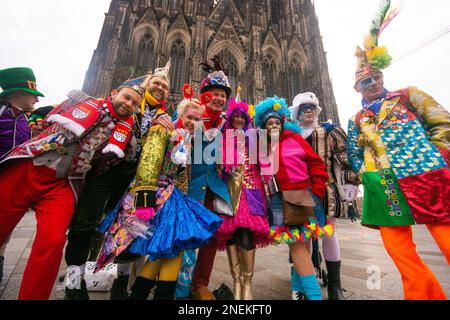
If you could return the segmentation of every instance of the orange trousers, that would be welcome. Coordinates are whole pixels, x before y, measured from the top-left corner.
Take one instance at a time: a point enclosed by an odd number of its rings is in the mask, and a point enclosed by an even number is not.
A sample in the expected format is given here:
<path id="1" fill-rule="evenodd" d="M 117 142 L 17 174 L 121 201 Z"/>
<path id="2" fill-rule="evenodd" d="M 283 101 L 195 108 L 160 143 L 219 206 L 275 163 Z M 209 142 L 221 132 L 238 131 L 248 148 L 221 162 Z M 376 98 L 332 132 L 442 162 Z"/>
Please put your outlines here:
<path id="1" fill-rule="evenodd" d="M 446 295 L 436 277 L 417 253 L 416 246 L 413 240 L 412 226 L 401 227 L 380 227 L 380 232 L 386 249 L 400 272 L 402 279 L 405 300 L 447 300 Z M 427 227 L 450 265 L 450 224 L 429 224 Z"/>

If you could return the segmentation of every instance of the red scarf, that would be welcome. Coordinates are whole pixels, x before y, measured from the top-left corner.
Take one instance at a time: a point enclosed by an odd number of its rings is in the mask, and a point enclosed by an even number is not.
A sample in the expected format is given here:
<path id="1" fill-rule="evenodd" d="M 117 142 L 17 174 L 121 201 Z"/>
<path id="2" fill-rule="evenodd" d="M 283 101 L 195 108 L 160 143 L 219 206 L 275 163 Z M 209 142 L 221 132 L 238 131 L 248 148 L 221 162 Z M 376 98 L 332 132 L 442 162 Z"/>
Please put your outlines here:
<path id="1" fill-rule="evenodd" d="M 101 109 L 105 104 L 112 117 L 118 120 L 113 130 L 109 139 L 109 144 L 103 149 L 103 153 L 113 152 L 120 158 L 124 158 L 124 151 L 131 136 L 133 125 L 133 116 L 120 116 L 116 113 L 109 97 L 103 101 L 89 100 L 73 107 L 61 114 L 56 114 L 49 117 L 48 121 L 57 123 L 64 127 L 79 137 L 80 137 L 90 128 L 96 124 L 101 113 Z"/>
<path id="2" fill-rule="evenodd" d="M 206 129 L 206 130 L 210 130 L 210 129 L 219 127 L 222 122 L 223 119 L 219 117 L 223 114 L 221 111 L 217 112 L 214 111 L 208 107 L 206 107 L 204 113 L 203 117 L 204 119 L 204 125 Z"/>

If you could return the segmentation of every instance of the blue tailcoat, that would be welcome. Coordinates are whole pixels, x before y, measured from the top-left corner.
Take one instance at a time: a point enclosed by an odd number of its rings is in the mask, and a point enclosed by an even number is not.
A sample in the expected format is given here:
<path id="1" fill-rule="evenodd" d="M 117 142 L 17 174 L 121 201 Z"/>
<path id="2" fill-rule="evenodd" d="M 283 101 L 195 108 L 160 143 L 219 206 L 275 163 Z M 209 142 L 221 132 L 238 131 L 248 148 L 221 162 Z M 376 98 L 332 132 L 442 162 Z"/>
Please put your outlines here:
<path id="1" fill-rule="evenodd" d="M 192 169 L 191 180 L 189 184 L 188 193 L 189 195 L 204 205 L 206 194 L 208 188 L 216 195 L 220 197 L 224 200 L 231 206 L 231 200 L 226 183 L 220 178 L 217 172 L 217 165 L 215 159 L 215 146 L 220 144 L 220 138 L 216 138 L 209 142 L 202 131 L 202 148 L 201 153 L 196 153 L 195 147 L 197 147 L 194 142 L 191 153 L 192 165 Z M 196 154 L 198 159 L 201 154 L 201 161 L 195 161 L 195 158 Z M 207 150 L 205 157 L 203 156 L 205 149 Z M 208 150 L 214 150 L 210 152 Z"/>

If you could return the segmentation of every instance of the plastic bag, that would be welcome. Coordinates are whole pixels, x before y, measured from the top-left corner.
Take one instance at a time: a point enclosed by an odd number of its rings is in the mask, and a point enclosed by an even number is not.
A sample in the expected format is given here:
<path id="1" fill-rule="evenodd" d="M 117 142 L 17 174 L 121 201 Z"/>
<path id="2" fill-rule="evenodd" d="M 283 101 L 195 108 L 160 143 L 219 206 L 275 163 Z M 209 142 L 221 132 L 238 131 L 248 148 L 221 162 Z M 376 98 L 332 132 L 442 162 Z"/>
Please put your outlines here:
<path id="1" fill-rule="evenodd" d="M 87 262 L 86 264 L 84 277 L 88 291 L 95 292 L 106 292 L 111 290 L 114 281 L 117 277 L 117 264 L 110 264 L 105 267 L 95 274 L 93 272 L 96 266 L 96 262 Z"/>

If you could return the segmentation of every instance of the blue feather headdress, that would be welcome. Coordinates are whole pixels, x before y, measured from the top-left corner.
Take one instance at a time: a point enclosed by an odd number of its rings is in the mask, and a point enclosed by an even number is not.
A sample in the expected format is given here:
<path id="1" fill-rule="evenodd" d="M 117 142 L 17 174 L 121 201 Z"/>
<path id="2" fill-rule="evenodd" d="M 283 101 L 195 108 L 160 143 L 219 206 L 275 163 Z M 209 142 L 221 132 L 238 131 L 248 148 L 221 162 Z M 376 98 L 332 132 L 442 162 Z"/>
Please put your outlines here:
<path id="1" fill-rule="evenodd" d="M 259 128 L 263 128 L 268 120 L 273 117 L 277 117 L 282 121 L 284 129 L 292 131 L 296 133 L 300 133 L 301 131 L 300 127 L 296 124 L 290 121 L 290 111 L 288 107 L 285 99 L 275 96 L 264 100 L 255 107 L 255 114 L 254 119 L 255 125 Z"/>

